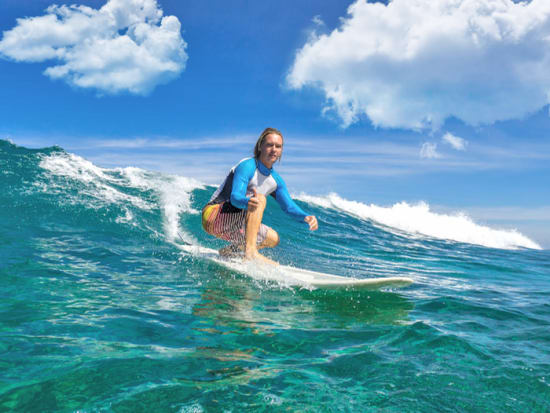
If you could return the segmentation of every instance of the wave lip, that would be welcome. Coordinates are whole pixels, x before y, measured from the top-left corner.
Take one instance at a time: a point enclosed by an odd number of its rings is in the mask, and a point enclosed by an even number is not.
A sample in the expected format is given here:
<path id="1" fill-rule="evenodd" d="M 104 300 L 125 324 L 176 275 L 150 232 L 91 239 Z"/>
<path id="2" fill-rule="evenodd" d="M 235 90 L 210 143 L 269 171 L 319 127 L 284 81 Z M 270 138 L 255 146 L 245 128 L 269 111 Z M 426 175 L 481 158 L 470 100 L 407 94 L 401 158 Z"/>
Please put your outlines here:
<path id="1" fill-rule="evenodd" d="M 510 249 L 525 248 L 542 250 L 541 246 L 516 230 L 495 229 L 475 223 L 470 217 L 463 213 L 458 213 L 453 215 L 439 214 L 432 211 L 427 203 L 421 202 L 415 205 L 411 205 L 406 202 L 399 202 L 390 207 L 383 207 L 372 204 L 368 205 L 360 202 L 347 200 L 334 193 L 323 196 L 313 196 L 302 193 L 295 198 L 321 207 L 340 210 L 363 219 L 368 219 L 380 224 L 412 234 L 420 234 L 425 236 L 501 249 Z"/>

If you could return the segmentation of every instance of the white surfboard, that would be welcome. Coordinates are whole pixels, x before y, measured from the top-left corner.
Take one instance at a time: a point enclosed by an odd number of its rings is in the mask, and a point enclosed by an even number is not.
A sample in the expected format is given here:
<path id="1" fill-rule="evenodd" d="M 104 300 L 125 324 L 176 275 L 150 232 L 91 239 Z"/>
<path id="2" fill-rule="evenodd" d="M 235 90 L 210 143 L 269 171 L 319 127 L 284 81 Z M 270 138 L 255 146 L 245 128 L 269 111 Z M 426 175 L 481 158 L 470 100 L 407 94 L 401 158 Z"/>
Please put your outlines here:
<path id="1" fill-rule="evenodd" d="M 408 286 L 414 282 L 411 278 L 403 277 L 384 277 L 361 279 L 322 273 L 283 265 L 275 266 L 255 262 L 243 261 L 239 259 L 227 259 L 219 256 L 218 251 L 206 247 L 184 245 L 178 244 L 178 247 L 187 252 L 196 255 L 207 258 L 233 270 L 234 270 L 258 280 L 273 281 L 290 286 L 306 288 L 339 289 L 354 289 L 377 290 L 387 288 L 400 288 Z"/>

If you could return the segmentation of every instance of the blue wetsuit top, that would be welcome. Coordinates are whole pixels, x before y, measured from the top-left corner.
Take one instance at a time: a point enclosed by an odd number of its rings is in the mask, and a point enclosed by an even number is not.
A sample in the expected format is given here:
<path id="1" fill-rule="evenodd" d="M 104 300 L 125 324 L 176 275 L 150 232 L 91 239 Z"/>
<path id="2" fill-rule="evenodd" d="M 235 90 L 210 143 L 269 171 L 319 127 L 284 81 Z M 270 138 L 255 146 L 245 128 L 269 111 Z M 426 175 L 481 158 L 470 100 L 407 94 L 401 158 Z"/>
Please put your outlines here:
<path id="1" fill-rule="evenodd" d="M 289 194 L 285 183 L 278 173 L 272 168 L 267 168 L 259 159 L 251 158 L 247 158 L 242 160 L 230 170 L 229 174 L 211 198 L 208 204 L 217 204 L 225 202 L 229 200 L 232 206 L 241 209 L 247 210 L 249 201 L 253 194 L 252 188 L 266 196 L 272 195 L 284 211 L 299 221 L 303 221 L 307 215 L 291 198 Z"/>

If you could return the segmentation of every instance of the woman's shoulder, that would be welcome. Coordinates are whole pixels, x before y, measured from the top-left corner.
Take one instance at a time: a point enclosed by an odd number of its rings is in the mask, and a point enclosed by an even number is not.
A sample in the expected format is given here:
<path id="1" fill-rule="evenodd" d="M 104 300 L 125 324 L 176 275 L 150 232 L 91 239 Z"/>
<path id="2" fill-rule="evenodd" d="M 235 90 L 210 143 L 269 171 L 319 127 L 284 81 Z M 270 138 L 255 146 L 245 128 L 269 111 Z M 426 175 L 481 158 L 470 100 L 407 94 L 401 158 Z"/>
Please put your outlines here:
<path id="1" fill-rule="evenodd" d="M 234 172 L 244 173 L 248 175 L 252 175 L 255 171 L 256 167 L 256 163 L 254 158 L 250 157 L 251 158 L 245 158 L 238 162 L 233 168 Z"/>
<path id="2" fill-rule="evenodd" d="M 247 166 L 256 166 L 255 158 L 251 157 L 241 159 L 238 163 L 237 166 L 239 166 L 242 164 L 243 164 Z"/>

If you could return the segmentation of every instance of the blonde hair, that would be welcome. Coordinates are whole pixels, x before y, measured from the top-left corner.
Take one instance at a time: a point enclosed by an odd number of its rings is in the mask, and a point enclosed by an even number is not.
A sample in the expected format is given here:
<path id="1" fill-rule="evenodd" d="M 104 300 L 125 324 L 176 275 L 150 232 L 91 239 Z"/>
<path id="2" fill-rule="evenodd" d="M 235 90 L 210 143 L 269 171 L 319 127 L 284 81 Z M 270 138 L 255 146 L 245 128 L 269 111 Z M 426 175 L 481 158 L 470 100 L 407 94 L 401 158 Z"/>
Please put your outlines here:
<path id="1" fill-rule="evenodd" d="M 254 158 L 258 159 L 260 155 L 262 143 L 269 134 L 274 134 L 279 135 L 282 139 L 284 141 L 283 135 L 282 134 L 278 129 L 274 128 L 270 128 L 268 127 L 262 132 L 257 141 L 254 147 L 253 154 L 254 154 Z M 282 154 L 280 158 L 279 156 L 279 162 L 282 156 Z"/>

